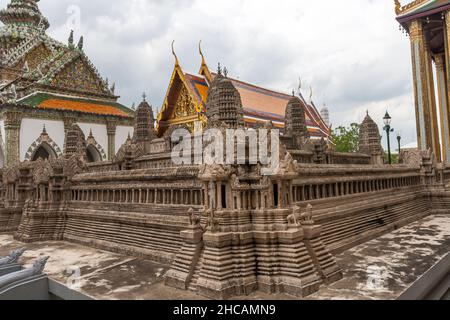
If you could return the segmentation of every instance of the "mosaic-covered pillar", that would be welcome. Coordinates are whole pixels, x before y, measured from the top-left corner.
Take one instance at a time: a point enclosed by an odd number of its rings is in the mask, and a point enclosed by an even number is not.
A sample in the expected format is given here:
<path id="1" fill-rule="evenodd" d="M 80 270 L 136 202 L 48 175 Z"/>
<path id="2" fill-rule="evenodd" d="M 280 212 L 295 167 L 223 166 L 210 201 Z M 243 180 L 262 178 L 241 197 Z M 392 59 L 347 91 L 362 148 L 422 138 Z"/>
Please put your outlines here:
<path id="1" fill-rule="evenodd" d="M 450 107 L 448 102 L 447 89 L 446 66 L 444 54 L 440 54 L 435 56 L 436 72 L 437 83 L 438 89 L 438 94 L 440 114 L 441 131 L 442 143 L 442 151 L 443 161 L 446 163 L 450 163 Z"/>
<path id="2" fill-rule="evenodd" d="M 20 160 L 20 131 L 22 119 L 22 113 L 17 111 L 9 111 L 4 114 L 5 124 L 6 153 L 6 166 L 17 164 Z"/>
<path id="3" fill-rule="evenodd" d="M 112 121 L 108 121 L 107 123 L 107 127 L 108 147 L 108 160 L 110 161 L 114 158 L 115 154 L 115 142 L 116 128 L 117 124 L 116 123 Z"/>
<path id="4" fill-rule="evenodd" d="M 418 19 L 411 22 L 409 30 L 411 45 L 413 72 L 413 78 L 415 97 L 415 103 L 417 127 L 418 145 L 420 150 L 424 150 L 431 149 L 435 154 L 438 159 L 440 159 L 440 151 L 439 136 L 435 134 L 438 132 L 437 121 L 435 106 L 434 87 L 430 53 L 427 46 L 422 24 Z"/>

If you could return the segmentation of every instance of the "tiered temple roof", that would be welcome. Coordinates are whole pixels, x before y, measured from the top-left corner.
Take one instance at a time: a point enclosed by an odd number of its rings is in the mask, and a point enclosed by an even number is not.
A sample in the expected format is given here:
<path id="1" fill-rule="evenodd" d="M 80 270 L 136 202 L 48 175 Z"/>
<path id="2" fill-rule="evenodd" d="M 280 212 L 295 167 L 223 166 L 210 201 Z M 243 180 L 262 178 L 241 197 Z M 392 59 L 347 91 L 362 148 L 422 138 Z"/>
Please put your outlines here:
<path id="1" fill-rule="evenodd" d="M 108 81 L 103 79 L 96 68 L 83 51 L 83 36 L 76 46 L 73 42 L 73 31 L 70 35 L 67 46 L 49 37 L 46 32 L 49 26 L 48 20 L 41 13 L 37 5 L 38 0 L 11 0 L 7 8 L 0 11 L 0 20 L 4 25 L 0 27 L 0 101 L 6 102 L 29 103 L 39 100 L 39 104 L 34 104 L 35 107 L 79 111 L 102 115 L 125 116 L 133 115 L 131 110 L 117 103 L 118 98 L 114 93 L 114 88 L 108 86 Z M 55 95 L 50 99 L 42 98 L 42 94 L 47 95 Z M 94 100 L 95 104 L 88 101 Z"/>
<path id="2" fill-rule="evenodd" d="M 208 68 L 202 54 L 202 64 L 199 74 L 194 74 L 183 71 L 177 58 L 176 63 L 166 98 L 161 111 L 158 117 L 158 131 L 161 136 L 170 124 L 191 120 L 194 118 L 202 119 L 202 114 L 206 113 L 206 103 L 208 96 L 208 91 L 210 84 L 216 76 L 216 73 L 211 72 Z M 268 89 L 249 83 L 240 80 L 229 78 L 240 94 L 244 110 L 244 119 L 247 126 L 252 127 L 260 123 L 271 121 L 278 128 L 283 129 L 285 116 L 286 107 L 292 96 L 287 94 Z M 317 138 L 328 138 L 330 134 L 330 129 L 325 123 L 313 102 L 307 102 L 301 95 L 300 98 L 305 108 L 306 121 L 310 136 Z M 176 117 L 177 99 L 183 87 L 185 88 L 193 102 L 194 108 L 196 112 L 191 112 L 190 117 Z"/>

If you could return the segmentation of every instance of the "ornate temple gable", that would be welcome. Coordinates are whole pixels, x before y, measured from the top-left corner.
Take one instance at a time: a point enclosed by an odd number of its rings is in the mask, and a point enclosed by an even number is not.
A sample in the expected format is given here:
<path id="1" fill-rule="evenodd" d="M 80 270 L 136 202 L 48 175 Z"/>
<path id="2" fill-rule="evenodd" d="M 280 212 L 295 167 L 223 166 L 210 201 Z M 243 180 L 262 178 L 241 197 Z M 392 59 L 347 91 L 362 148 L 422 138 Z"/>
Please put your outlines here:
<path id="1" fill-rule="evenodd" d="M 201 120 L 201 113 L 203 109 L 203 103 L 200 98 L 195 98 L 196 94 L 195 93 L 189 84 L 183 71 L 177 60 L 170 82 L 169 86 L 163 105 L 161 112 L 158 114 L 157 129 L 158 136 L 162 136 L 170 125 L 186 124 L 190 129 L 194 128 L 193 122 Z"/>
<path id="2" fill-rule="evenodd" d="M 429 14 L 433 14 L 438 13 L 450 8 L 450 1 L 446 0 L 416 0 L 402 6 L 401 2 L 398 0 L 394 0 L 395 6 L 395 11 L 397 16 L 398 21 L 404 22 L 412 17 L 416 17 L 425 16 Z"/>
<path id="3" fill-rule="evenodd" d="M 416 9 L 420 6 L 430 2 L 434 2 L 434 0 L 416 0 L 411 2 L 407 4 L 402 6 L 400 0 L 394 0 L 395 6 L 395 11 L 397 15 L 400 15 L 408 13 Z"/>
<path id="4" fill-rule="evenodd" d="M 64 67 L 59 70 L 55 70 L 54 74 L 50 74 L 45 77 L 49 85 L 60 88 L 65 89 L 88 92 L 102 95 L 110 93 L 108 89 L 105 87 L 104 82 L 86 61 L 81 55 L 66 64 Z"/>

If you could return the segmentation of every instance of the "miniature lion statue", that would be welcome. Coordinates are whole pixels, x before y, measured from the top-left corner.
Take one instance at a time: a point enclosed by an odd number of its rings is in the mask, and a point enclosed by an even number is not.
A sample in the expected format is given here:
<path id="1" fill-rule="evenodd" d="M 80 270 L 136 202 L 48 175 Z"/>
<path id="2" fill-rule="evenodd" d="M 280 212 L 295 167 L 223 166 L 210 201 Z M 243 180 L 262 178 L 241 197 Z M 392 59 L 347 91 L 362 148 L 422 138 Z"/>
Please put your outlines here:
<path id="1" fill-rule="evenodd" d="M 307 225 L 312 225 L 314 224 L 313 215 L 313 208 L 311 204 L 308 204 L 306 208 L 306 211 L 302 214 L 301 215 L 302 224 Z"/>
<path id="2" fill-rule="evenodd" d="M 295 227 L 300 226 L 299 220 L 301 216 L 300 213 L 300 209 L 298 206 L 294 206 L 292 210 L 292 214 L 287 217 L 287 219 L 289 227 Z"/>
<path id="3" fill-rule="evenodd" d="M 189 220 L 190 224 L 190 226 L 196 227 L 200 225 L 201 220 L 199 216 L 195 213 L 193 208 L 190 208 L 188 211 Z"/>
<path id="4" fill-rule="evenodd" d="M 210 232 L 214 233 L 218 231 L 219 227 L 219 222 L 215 216 L 214 211 L 215 210 L 209 209 L 207 212 L 209 215 L 207 227 Z"/>

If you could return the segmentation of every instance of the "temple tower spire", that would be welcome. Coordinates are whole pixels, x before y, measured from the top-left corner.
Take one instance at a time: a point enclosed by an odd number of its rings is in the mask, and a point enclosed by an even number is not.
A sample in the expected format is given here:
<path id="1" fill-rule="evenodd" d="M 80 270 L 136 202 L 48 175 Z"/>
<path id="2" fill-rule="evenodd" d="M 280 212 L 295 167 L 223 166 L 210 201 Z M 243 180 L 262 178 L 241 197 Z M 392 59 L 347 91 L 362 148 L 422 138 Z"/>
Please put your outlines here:
<path id="1" fill-rule="evenodd" d="M 48 29 L 49 25 L 47 18 L 43 16 L 38 7 L 37 3 L 40 0 L 11 0 L 6 9 L 0 10 L 0 21 L 4 23 L 7 27 L 9 25 L 22 26 L 26 26 L 30 27 Z"/>

